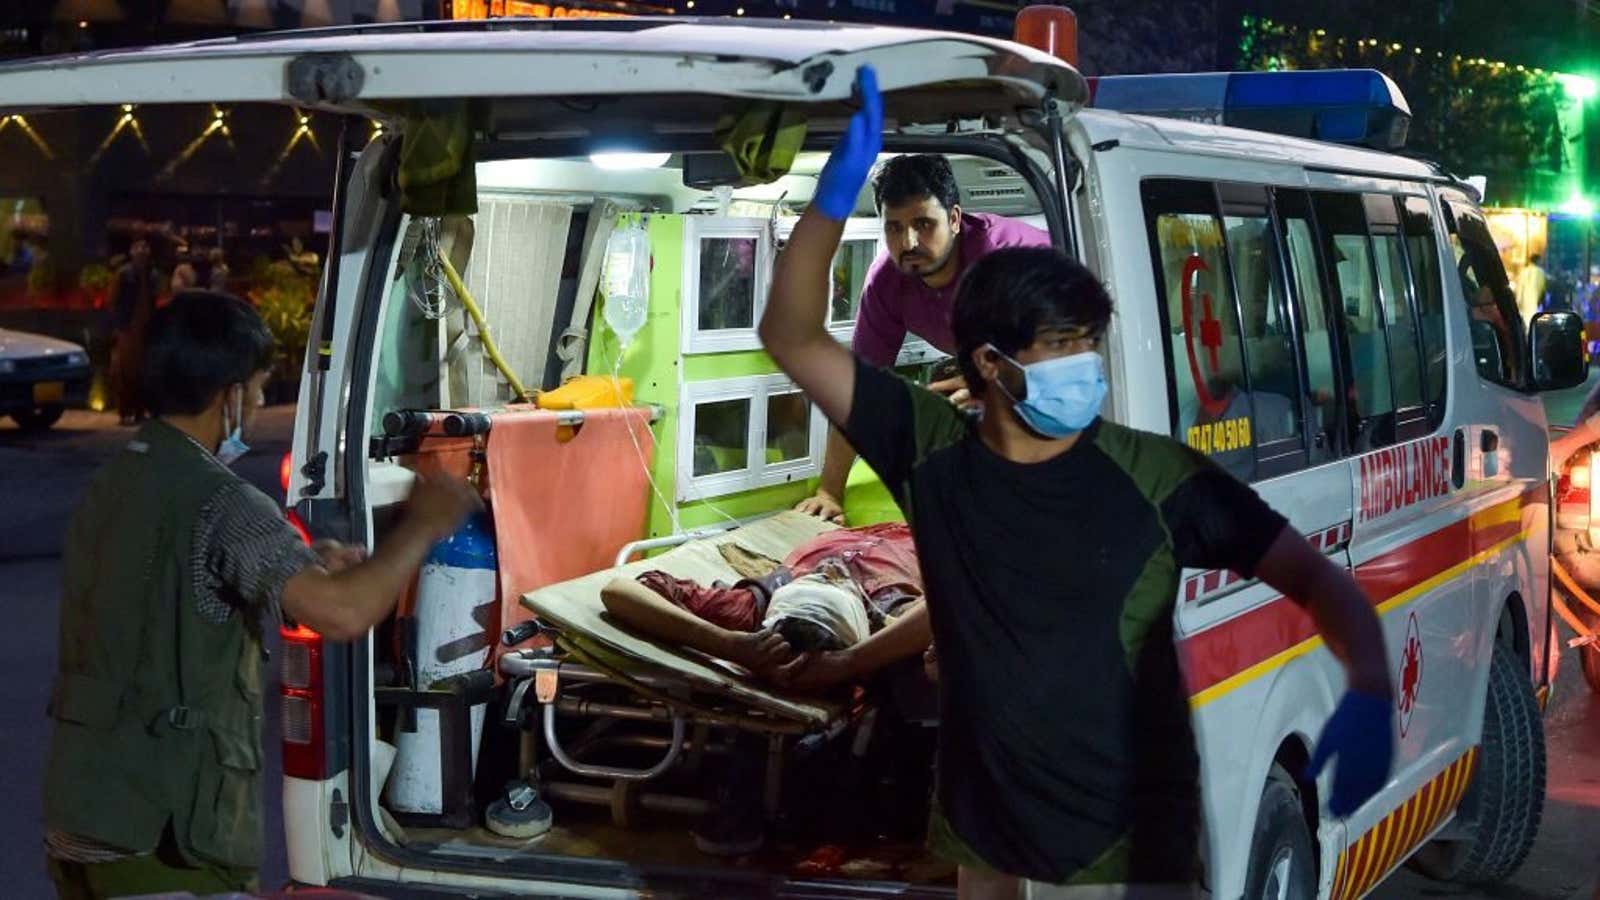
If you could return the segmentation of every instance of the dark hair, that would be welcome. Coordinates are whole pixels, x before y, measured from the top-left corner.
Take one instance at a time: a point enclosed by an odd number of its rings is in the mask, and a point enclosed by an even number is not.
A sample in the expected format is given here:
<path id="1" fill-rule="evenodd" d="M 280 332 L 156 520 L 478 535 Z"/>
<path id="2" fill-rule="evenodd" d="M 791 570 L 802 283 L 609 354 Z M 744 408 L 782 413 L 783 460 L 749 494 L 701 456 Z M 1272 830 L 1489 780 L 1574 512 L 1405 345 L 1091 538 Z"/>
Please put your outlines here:
<path id="1" fill-rule="evenodd" d="M 156 311 L 150 319 L 141 367 L 141 386 L 145 405 L 155 414 L 196 414 L 206 409 L 224 389 L 271 367 L 275 340 L 255 309 L 233 295 L 209 291 L 194 290 L 179 293 L 168 305 Z"/>
<path id="2" fill-rule="evenodd" d="M 958 205 L 960 197 L 954 174 L 947 159 L 938 153 L 895 156 L 881 164 L 873 176 L 874 200 L 879 213 L 887 206 L 895 206 L 931 197 L 941 203 L 947 211 Z"/>
<path id="3" fill-rule="evenodd" d="M 1039 331 L 1050 328 L 1083 329 L 1096 338 L 1104 333 L 1112 312 L 1112 301 L 1099 279 L 1087 268 L 1049 247 L 1009 247 L 994 251 L 973 264 L 962 278 L 954 303 L 952 323 L 958 361 L 970 387 L 976 392 L 983 382 L 971 360 L 972 353 L 987 343 L 1011 357 L 1034 342 Z"/>

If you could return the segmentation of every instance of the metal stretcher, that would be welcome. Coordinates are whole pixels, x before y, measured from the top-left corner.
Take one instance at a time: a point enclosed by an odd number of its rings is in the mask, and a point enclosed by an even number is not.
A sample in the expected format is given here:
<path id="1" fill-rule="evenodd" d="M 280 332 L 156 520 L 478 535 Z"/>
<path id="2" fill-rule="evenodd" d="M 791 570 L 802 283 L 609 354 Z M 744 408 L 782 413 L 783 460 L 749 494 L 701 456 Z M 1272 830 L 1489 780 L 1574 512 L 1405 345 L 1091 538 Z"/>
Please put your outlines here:
<path id="1" fill-rule="evenodd" d="M 711 755 L 731 752 L 731 741 L 715 739 L 738 733 L 765 737 L 767 749 L 763 806 L 769 818 L 775 817 L 781 798 L 783 755 L 788 741 L 810 734 L 841 731 L 849 724 L 845 706 L 779 695 L 735 666 L 682 647 L 668 646 L 628 630 L 607 616 L 599 595 L 609 581 L 655 569 L 705 584 L 741 579 L 717 549 L 728 542 L 778 561 L 803 542 L 837 526 L 800 513 L 784 512 L 729 530 L 708 529 L 628 545 L 619 554 L 617 567 L 527 593 L 520 601 L 536 615 L 549 646 L 507 653 L 498 668 L 512 686 L 505 721 L 523 728 L 522 772 L 538 772 L 538 789 L 549 797 L 610 807 L 616 825 L 630 826 L 640 809 L 694 815 L 708 811 L 703 795 L 655 790 L 653 784 L 674 775 L 695 775 Z M 619 748 L 661 752 L 658 760 L 647 766 L 610 765 L 593 758 Z M 663 555 L 629 562 L 634 553 L 671 546 Z"/>

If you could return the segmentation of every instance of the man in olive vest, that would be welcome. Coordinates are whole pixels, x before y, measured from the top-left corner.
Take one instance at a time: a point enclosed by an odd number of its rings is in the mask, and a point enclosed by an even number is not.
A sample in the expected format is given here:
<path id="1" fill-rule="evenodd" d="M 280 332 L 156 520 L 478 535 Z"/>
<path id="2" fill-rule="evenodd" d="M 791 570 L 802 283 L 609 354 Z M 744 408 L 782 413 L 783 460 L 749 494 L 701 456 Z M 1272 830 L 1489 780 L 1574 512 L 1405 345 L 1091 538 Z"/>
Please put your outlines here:
<path id="1" fill-rule="evenodd" d="M 204 894 L 253 889 L 261 859 L 261 676 L 263 619 L 290 618 L 332 640 L 355 640 L 385 618 L 434 543 L 450 534 L 481 501 L 466 483 L 442 478 L 418 482 L 405 517 L 371 557 L 332 542 L 305 548 L 276 503 L 227 468 L 246 448 L 243 438 L 260 404 L 272 353 L 272 338 L 253 308 L 229 295 L 196 292 L 183 295 L 151 317 L 141 373 L 144 399 L 155 415 L 117 457 L 95 474 L 70 523 L 65 542 L 59 661 L 48 711 L 55 723 L 44 783 L 46 841 L 50 873 L 62 898 L 90 898 L 182 891 Z"/>

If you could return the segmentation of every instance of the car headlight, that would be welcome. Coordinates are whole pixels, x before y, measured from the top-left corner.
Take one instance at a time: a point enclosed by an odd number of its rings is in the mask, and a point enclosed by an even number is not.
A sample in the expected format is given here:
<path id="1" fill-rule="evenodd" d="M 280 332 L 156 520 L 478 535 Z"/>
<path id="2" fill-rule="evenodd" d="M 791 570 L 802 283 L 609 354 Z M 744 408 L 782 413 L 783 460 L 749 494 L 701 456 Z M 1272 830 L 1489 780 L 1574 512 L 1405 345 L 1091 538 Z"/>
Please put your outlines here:
<path id="1" fill-rule="evenodd" d="M 86 366 L 89 362 L 88 356 L 85 352 L 75 351 L 67 354 L 67 365 L 72 366 Z"/>
<path id="2" fill-rule="evenodd" d="M 14 372 L 16 367 L 14 360 L 4 359 L 0 359 L 0 374 L 9 374 Z"/>

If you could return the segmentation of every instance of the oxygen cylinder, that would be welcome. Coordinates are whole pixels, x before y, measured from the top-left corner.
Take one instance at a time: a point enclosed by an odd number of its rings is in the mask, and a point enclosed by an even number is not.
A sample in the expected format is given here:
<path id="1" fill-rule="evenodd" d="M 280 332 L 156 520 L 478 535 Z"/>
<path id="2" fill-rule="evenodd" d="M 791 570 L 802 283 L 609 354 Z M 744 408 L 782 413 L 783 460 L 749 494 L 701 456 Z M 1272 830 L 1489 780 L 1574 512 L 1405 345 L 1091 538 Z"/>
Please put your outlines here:
<path id="1" fill-rule="evenodd" d="M 473 515 L 457 532 L 435 546 L 420 569 L 414 614 L 416 688 L 424 690 L 439 679 L 483 669 L 487 661 L 494 629 L 500 620 L 496 609 L 497 559 L 491 519 L 486 512 Z M 389 806 L 396 811 L 437 814 L 444 812 L 439 710 L 417 709 L 414 731 L 400 730 L 396 737 L 397 751 L 388 786 Z M 470 707 L 472 769 L 475 774 L 486 703 Z"/>

